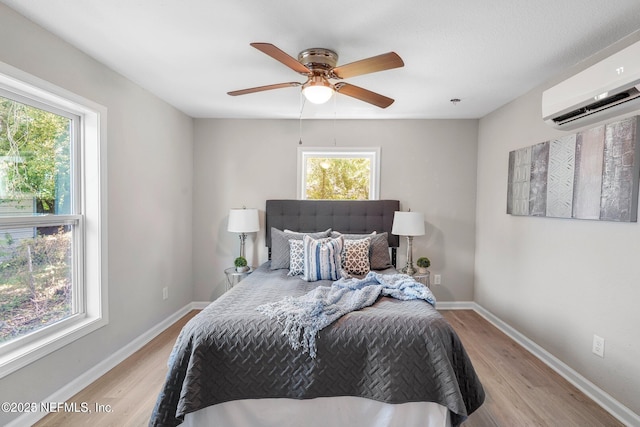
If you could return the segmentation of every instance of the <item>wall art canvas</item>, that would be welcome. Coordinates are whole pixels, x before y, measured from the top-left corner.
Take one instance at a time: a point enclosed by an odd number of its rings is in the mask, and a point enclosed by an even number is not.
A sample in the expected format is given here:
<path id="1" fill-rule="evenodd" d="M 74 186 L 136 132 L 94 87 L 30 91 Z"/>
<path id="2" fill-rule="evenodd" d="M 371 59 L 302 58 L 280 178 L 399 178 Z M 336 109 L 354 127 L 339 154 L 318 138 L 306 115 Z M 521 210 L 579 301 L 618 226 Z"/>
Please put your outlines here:
<path id="1" fill-rule="evenodd" d="M 640 115 L 610 123 L 509 152 L 507 199 L 507 213 L 515 215 L 584 219 L 625 222 L 637 222 L 638 194 L 640 175 L 640 148 L 638 126 Z"/>

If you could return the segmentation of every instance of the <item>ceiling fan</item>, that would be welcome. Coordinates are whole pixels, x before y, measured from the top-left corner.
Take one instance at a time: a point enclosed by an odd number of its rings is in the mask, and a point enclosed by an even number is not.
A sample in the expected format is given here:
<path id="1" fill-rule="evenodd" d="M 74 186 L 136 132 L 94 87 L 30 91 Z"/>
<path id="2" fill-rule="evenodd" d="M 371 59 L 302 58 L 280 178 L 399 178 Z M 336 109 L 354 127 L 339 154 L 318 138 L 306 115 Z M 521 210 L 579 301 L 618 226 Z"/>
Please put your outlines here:
<path id="1" fill-rule="evenodd" d="M 299 52 L 297 60 L 272 44 L 266 43 L 251 43 L 250 45 L 280 62 L 295 71 L 308 77 L 305 83 L 295 82 L 289 82 L 256 87 L 228 92 L 229 95 L 234 96 L 281 88 L 302 86 L 302 91 L 308 101 L 318 104 L 321 104 L 329 100 L 335 91 L 340 93 L 385 109 L 395 101 L 385 96 L 345 82 L 330 83 L 330 79 L 340 80 L 351 77 L 396 68 L 403 67 L 405 62 L 394 52 L 390 52 L 336 67 L 339 55 L 334 51 L 324 48 L 312 48 Z"/>

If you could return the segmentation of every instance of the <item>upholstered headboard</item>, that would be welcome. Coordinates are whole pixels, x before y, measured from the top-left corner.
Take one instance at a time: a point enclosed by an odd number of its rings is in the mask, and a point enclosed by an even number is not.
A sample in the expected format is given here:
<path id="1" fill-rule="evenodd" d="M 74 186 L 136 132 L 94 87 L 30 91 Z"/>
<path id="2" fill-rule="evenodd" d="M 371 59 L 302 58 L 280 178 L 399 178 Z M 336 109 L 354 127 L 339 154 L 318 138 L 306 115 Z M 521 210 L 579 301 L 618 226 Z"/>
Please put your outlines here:
<path id="1" fill-rule="evenodd" d="M 394 248 L 399 247 L 399 236 L 391 234 L 394 212 L 399 210 L 399 200 L 342 200 L 338 201 L 328 200 L 266 200 L 266 245 L 271 248 L 271 226 L 281 230 L 287 229 L 302 232 L 314 232 L 330 228 L 336 231 L 347 234 L 361 234 L 374 232 L 388 232 L 389 247 Z"/>

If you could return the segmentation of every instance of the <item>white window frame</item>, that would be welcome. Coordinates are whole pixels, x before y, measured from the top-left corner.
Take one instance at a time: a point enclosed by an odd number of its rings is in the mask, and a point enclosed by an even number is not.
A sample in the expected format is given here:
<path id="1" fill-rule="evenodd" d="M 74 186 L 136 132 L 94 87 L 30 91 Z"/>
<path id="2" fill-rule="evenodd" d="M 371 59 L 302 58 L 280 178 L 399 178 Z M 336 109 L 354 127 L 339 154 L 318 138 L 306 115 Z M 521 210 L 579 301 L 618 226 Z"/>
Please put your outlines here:
<path id="1" fill-rule="evenodd" d="M 4 219 L 4 225 L 18 226 L 51 225 L 72 225 L 73 233 L 78 233 L 73 239 L 73 258 L 74 276 L 78 281 L 73 304 L 80 309 L 78 313 L 52 325 L 0 346 L 0 379 L 5 376 L 98 329 L 108 323 L 107 273 L 108 269 L 106 216 L 107 208 L 106 174 L 107 144 L 106 131 L 107 109 L 100 105 L 4 63 L 0 62 L 0 87 L 5 97 L 8 91 L 14 100 L 66 116 L 74 117 L 76 144 L 71 150 L 76 157 L 73 162 L 75 192 L 73 197 L 74 211 L 71 215 L 51 215 Z"/>
<path id="2" fill-rule="evenodd" d="M 369 200 L 378 200 L 380 189 L 380 147 L 298 147 L 297 164 L 297 194 L 299 199 L 303 200 L 307 199 L 306 190 L 306 171 L 307 159 L 316 157 L 327 158 L 367 158 L 371 159 L 370 181 L 369 196 Z"/>

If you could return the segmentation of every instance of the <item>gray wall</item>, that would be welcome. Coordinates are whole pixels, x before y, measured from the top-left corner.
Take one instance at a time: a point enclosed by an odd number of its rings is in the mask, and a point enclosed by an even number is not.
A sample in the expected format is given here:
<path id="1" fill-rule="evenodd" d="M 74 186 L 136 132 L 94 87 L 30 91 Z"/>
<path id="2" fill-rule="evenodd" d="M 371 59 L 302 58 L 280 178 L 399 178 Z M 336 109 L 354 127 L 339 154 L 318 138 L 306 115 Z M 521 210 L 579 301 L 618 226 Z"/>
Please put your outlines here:
<path id="1" fill-rule="evenodd" d="M 568 132 L 555 131 L 541 121 L 541 95 L 544 88 L 540 87 L 481 119 L 479 127 L 475 301 L 541 346 L 636 413 L 640 415 L 640 343 L 638 302 L 640 298 L 640 265 L 635 259 L 640 251 L 640 224 L 626 223 L 511 216 L 506 214 L 507 168 L 509 151 L 538 143 Z M 600 358 L 591 352 L 593 334 L 606 338 L 605 359 Z M 619 45 L 610 49 L 558 77 L 546 87 L 582 69 L 604 55 L 620 49 Z"/>
<path id="2" fill-rule="evenodd" d="M 193 123 L 192 119 L 4 6 L 0 4 L 0 54 L 0 61 L 4 62 L 107 107 L 108 111 L 108 263 L 109 324 L 93 333 L 0 380 L 0 401 L 28 402 L 41 401 L 193 300 L 191 252 L 192 248 L 191 228 L 193 153 Z M 170 298 L 163 302 L 161 289 L 165 286 L 169 287 Z M 2 414 L 0 420 L 2 426 L 16 414 Z"/>
<path id="3" fill-rule="evenodd" d="M 432 262 L 431 273 L 442 274 L 442 286 L 432 287 L 436 296 L 440 301 L 469 301 L 473 299 L 473 283 L 475 223 L 475 199 L 477 120 L 398 120 L 368 121 L 348 120 L 328 121 L 303 120 L 302 137 L 304 146 L 333 146 L 334 138 L 338 146 L 381 147 L 381 180 L 380 199 L 400 199 L 402 209 L 424 212 L 427 223 L 427 235 L 414 238 L 414 259 L 421 255 L 428 256 Z M 264 216 L 265 200 L 272 198 L 296 198 L 297 149 L 299 140 L 299 122 L 295 120 L 243 120 L 195 119 L 194 168 L 194 237 L 194 295 L 197 300 L 210 300 L 223 293 L 225 280 L 223 272 L 238 254 L 239 244 L 237 235 L 226 231 L 229 208 L 242 206 L 258 208 Z M 267 260 L 264 242 L 264 220 L 262 216 L 262 231 L 249 236 L 247 247 L 248 260 L 253 266 Z M 398 266 L 406 264 L 406 238 L 402 238 Z"/>

